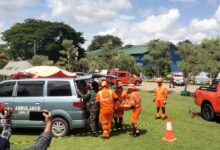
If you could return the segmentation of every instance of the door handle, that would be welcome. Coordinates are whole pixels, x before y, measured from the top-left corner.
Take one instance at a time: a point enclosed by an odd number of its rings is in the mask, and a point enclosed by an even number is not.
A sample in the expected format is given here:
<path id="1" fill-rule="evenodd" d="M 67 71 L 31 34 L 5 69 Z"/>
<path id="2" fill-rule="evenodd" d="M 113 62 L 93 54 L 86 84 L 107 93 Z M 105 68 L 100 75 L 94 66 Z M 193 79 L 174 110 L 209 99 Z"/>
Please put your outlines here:
<path id="1" fill-rule="evenodd" d="M 34 104 L 39 105 L 40 105 L 40 102 L 37 102 Z"/>

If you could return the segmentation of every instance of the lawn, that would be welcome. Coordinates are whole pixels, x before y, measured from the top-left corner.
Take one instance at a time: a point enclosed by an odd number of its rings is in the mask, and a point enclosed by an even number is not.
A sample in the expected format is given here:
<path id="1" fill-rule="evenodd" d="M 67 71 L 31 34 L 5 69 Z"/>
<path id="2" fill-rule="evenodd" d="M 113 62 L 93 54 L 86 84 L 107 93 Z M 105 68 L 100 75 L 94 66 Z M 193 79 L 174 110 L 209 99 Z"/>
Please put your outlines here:
<path id="1" fill-rule="evenodd" d="M 52 150 L 123 150 L 121 149 L 132 150 L 140 149 L 147 150 L 145 149 L 154 150 L 180 149 L 189 150 L 220 150 L 220 121 L 209 122 L 202 119 L 193 120 L 188 113 L 189 107 L 194 108 L 198 111 L 201 109 L 193 103 L 193 97 L 182 97 L 175 93 L 169 94 L 169 98 L 167 102 L 167 115 L 171 116 L 174 133 L 177 138 L 176 142 L 167 142 L 160 139 L 164 136 L 164 132 L 166 127 L 166 120 L 155 120 L 155 107 L 152 101 L 152 93 L 148 92 L 141 92 L 142 98 L 142 111 L 140 115 L 139 122 L 141 133 L 139 137 L 135 138 L 130 135 L 131 131 L 130 125 L 130 111 L 125 112 L 124 122 L 126 129 L 119 131 L 113 131 L 110 140 L 104 140 L 99 138 L 91 137 L 86 129 L 80 130 L 73 130 L 69 137 L 57 138 L 53 138 L 52 142 L 49 149 Z M 18 131 L 18 129 L 13 132 L 11 139 L 12 146 L 10 147 L 14 150 L 24 148 L 29 146 L 33 144 L 35 139 L 37 138 L 41 131 L 37 130 Z M 12 144 L 17 142 L 21 142 L 24 141 L 30 141 L 23 144 Z"/>

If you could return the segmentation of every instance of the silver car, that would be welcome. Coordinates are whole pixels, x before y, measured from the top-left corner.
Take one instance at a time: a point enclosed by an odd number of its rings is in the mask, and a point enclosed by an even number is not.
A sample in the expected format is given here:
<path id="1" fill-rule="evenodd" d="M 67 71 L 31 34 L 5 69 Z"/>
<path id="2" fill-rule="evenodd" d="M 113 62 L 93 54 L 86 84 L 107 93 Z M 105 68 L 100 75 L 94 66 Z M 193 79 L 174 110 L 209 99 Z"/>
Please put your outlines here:
<path id="1" fill-rule="evenodd" d="M 74 79 L 70 78 L 66 78 L 30 79 L 12 80 L 4 81 L 0 83 L 0 102 L 6 107 L 12 107 L 13 111 L 12 120 L 12 124 L 13 128 L 25 127 L 32 128 L 44 128 L 44 121 L 29 121 L 29 111 L 37 111 L 45 109 L 49 110 L 52 114 L 53 119 L 52 128 L 52 132 L 54 136 L 63 136 L 67 134 L 70 129 L 77 128 L 81 128 L 86 127 L 87 121 L 87 116 L 86 112 L 84 108 L 83 100 L 78 96 L 77 92 L 82 85 L 79 85 L 84 82 L 82 81 L 91 78 L 91 76 L 79 78 Z"/>

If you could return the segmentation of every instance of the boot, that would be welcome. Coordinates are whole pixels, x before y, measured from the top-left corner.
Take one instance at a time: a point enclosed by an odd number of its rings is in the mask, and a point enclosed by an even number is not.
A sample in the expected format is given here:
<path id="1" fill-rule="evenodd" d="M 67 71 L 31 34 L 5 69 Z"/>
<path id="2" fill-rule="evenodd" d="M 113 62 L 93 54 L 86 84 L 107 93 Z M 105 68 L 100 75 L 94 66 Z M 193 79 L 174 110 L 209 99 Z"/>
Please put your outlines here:
<path id="1" fill-rule="evenodd" d="M 136 128 L 134 126 L 133 129 L 133 134 L 132 132 L 133 137 L 137 137 L 137 133 L 138 133 Z"/>
<path id="2" fill-rule="evenodd" d="M 155 119 L 160 119 L 161 117 L 160 113 L 157 113 Z"/>
<path id="3" fill-rule="evenodd" d="M 137 128 L 135 132 L 137 137 L 138 136 L 140 135 L 140 132 Z"/>
<path id="4" fill-rule="evenodd" d="M 91 133 L 92 138 L 93 137 L 98 137 L 99 136 L 98 132 L 94 131 Z"/>
<path id="5" fill-rule="evenodd" d="M 120 128 L 119 127 L 118 118 L 114 118 L 115 126 L 116 129 Z"/>
<path id="6" fill-rule="evenodd" d="M 122 126 L 123 118 L 119 118 L 119 122 L 118 127 L 122 129 Z"/>

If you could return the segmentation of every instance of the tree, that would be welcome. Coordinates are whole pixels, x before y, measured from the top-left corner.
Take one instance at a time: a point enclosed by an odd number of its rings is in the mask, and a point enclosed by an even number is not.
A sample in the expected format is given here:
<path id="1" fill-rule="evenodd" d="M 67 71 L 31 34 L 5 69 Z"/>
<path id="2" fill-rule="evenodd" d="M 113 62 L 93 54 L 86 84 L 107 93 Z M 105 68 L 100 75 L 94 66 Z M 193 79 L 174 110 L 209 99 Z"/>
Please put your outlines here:
<path id="1" fill-rule="evenodd" d="M 200 45 L 202 49 L 201 54 L 206 57 L 202 57 L 202 59 L 200 59 L 200 63 L 203 65 L 201 66 L 203 70 L 204 71 L 209 73 L 210 81 L 211 84 L 213 78 L 214 78 L 218 75 L 220 68 L 220 62 L 219 64 L 220 58 L 220 37 L 213 39 L 204 39 Z"/>
<path id="2" fill-rule="evenodd" d="M 182 70 L 186 79 L 185 89 L 183 90 L 187 91 L 188 84 L 191 77 L 197 75 L 201 70 L 201 66 L 202 64 L 200 62 L 203 57 L 199 56 L 201 55 L 201 50 L 199 46 L 194 44 L 187 40 L 188 41 L 179 42 L 177 48 L 177 52 L 176 52 L 180 57 L 182 59 L 178 62 L 177 63 L 178 65 Z"/>
<path id="3" fill-rule="evenodd" d="M 55 63 L 53 61 L 48 59 L 48 56 L 40 55 L 36 55 L 30 60 L 28 61 L 34 66 L 39 66 L 43 65 L 47 66 L 51 66 Z"/>
<path id="4" fill-rule="evenodd" d="M 73 67 L 71 66 L 75 64 L 76 66 L 76 55 L 78 48 L 73 45 L 73 40 L 65 40 L 67 39 L 63 40 L 62 45 L 64 49 L 59 51 L 61 52 L 59 53 L 63 56 L 60 56 L 58 64 L 66 68 L 70 71 L 72 71 Z"/>
<path id="5" fill-rule="evenodd" d="M 99 57 L 95 56 L 88 56 L 90 57 L 83 58 L 78 61 L 78 65 L 76 66 L 79 67 L 75 70 L 88 73 L 93 73 L 97 70 L 102 70 L 100 69 L 104 68 L 102 61 L 103 60 Z"/>
<path id="6" fill-rule="evenodd" d="M 172 62 L 170 56 L 170 54 L 168 50 L 170 46 L 171 43 L 166 41 L 158 40 L 151 40 L 147 45 L 149 49 L 149 53 L 144 56 L 142 60 L 148 62 L 149 65 L 152 66 L 153 70 L 157 77 L 161 76 L 165 74 L 170 70 L 170 66 Z"/>
<path id="7" fill-rule="evenodd" d="M 2 39 L 7 43 L 10 48 L 9 53 L 11 58 L 13 59 L 17 59 L 19 58 L 23 60 L 26 59 L 30 59 L 32 58 L 34 53 L 34 49 L 35 49 L 37 54 L 40 55 L 45 55 L 49 57 L 49 59 L 53 60 L 56 62 L 59 58 L 59 52 L 62 48 L 61 42 L 65 39 L 73 40 L 75 42 L 73 43 L 78 49 L 78 58 L 80 58 L 84 56 L 84 49 L 80 47 L 85 41 L 85 40 L 82 36 L 82 32 L 77 32 L 71 27 L 61 22 L 54 22 L 39 20 L 31 19 L 27 19 L 22 23 L 17 23 L 14 25 L 9 29 L 3 32 L 3 36 Z"/>
<path id="8" fill-rule="evenodd" d="M 122 43 L 121 39 L 115 36 L 109 35 L 102 36 L 98 35 L 94 37 L 91 43 L 88 47 L 88 51 L 92 51 L 94 50 L 101 49 L 104 45 L 106 43 L 110 41 L 112 42 L 112 46 L 113 48 L 117 48 L 121 47 L 123 43 Z"/>

